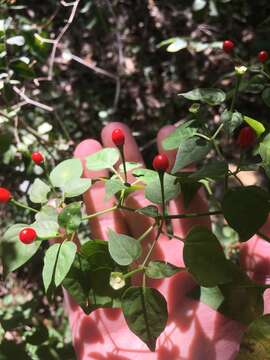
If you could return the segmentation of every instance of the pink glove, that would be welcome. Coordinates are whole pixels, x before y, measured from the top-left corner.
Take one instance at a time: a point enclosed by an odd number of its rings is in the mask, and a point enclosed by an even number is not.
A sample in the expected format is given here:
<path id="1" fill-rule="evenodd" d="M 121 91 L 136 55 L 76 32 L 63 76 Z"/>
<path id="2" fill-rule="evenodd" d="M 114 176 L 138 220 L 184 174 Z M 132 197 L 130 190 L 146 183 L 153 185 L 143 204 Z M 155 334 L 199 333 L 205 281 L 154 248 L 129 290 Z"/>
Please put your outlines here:
<path id="1" fill-rule="evenodd" d="M 242 324 L 227 318 L 204 304 L 185 296 L 196 284 L 187 272 L 181 272 L 172 277 L 161 280 L 147 281 L 147 285 L 157 288 L 167 300 L 169 316 L 166 328 L 157 341 L 156 353 L 151 352 L 143 342 L 130 331 L 120 309 L 99 309 L 87 316 L 65 291 L 65 302 L 71 326 L 73 342 L 78 360 L 176 360 L 180 359 L 193 360 L 225 360 L 234 359 L 238 351 L 241 337 L 245 328 Z M 92 219 L 90 225 L 93 238 L 106 239 L 108 227 L 120 233 L 126 233 L 138 238 L 149 226 L 151 222 L 144 216 L 130 212 L 118 211 Z M 261 282 L 265 282 L 266 275 L 270 270 L 270 266 L 267 254 L 270 254 L 270 244 L 255 236 L 242 246 L 241 257 L 241 262 L 250 275 Z M 152 258 L 159 260 L 165 260 L 179 267 L 184 267 L 182 256 L 183 245 L 181 241 L 162 236 L 159 240 Z M 143 163 L 142 157 L 128 127 L 121 123 L 111 123 L 102 130 L 102 142 L 104 147 L 112 147 L 111 134 L 115 128 L 121 128 L 125 134 L 126 139 L 125 150 L 126 161 L 133 161 Z M 83 196 L 88 214 L 93 213 L 112 206 L 113 201 L 104 203 L 104 186 L 99 181 Z M 199 219 L 173 220 L 173 231 L 176 236 L 184 237 L 193 225 L 198 224 L 210 227 L 210 218 L 200 218 Z M 84 165 L 84 158 L 102 148 L 99 142 L 89 139 L 79 144 L 75 151 L 75 156 L 81 159 Z M 202 212 L 209 210 L 200 191 L 189 207 L 188 212 Z M 137 192 L 128 198 L 128 207 L 142 207 L 149 204 L 141 192 Z M 160 130 L 157 137 L 158 149 L 163 152 L 161 141 L 174 130 L 174 126 L 166 126 Z M 180 213 L 183 207 L 181 196 L 169 204 L 170 213 Z M 92 172 L 84 169 L 84 177 L 107 176 L 107 171 Z M 172 164 L 175 156 L 175 151 L 167 152 Z M 147 247 L 147 240 L 153 240 L 153 232 L 144 241 Z M 263 232 L 269 233 L 267 226 Z M 266 291 L 265 299 L 270 294 Z M 267 311 L 270 306 L 268 301 Z"/>

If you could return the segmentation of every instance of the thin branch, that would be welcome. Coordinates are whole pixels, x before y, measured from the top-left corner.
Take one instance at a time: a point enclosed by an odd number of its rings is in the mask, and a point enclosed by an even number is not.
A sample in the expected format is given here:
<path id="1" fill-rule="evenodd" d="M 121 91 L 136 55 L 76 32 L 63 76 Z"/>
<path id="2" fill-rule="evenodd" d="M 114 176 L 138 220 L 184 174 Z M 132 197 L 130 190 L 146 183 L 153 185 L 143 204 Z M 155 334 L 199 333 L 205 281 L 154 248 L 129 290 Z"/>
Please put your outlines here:
<path id="1" fill-rule="evenodd" d="M 28 97 L 24 92 L 18 88 L 19 87 L 13 86 L 13 90 L 24 100 L 25 100 L 27 104 L 30 104 L 36 107 L 38 107 L 42 109 L 50 112 L 54 110 L 53 108 L 49 106 L 34 100 Z"/>
<path id="2" fill-rule="evenodd" d="M 71 59 L 83 65 L 92 70 L 98 74 L 100 74 L 108 77 L 116 81 L 117 81 L 118 77 L 115 75 L 99 67 L 88 62 L 87 62 L 81 58 L 75 55 L 71 54 Z"/>
<path id="3" fill-rule="evenodd" d="M 71 3 L 67 3 L 62 1 L 61 4 L 64 6 L 72 6 L 71 12 L 66 24 L 60 32 L 54 42 L 51 54 L 49 61 L 48 80 L 52 80 L 53 74 L 53 69 L 55 60 L 56 52 L 58 45 L 60 41 L 72 23 L 74 19 L 80 0 L 76 0 L 76 1 L 70 4 Z"/>

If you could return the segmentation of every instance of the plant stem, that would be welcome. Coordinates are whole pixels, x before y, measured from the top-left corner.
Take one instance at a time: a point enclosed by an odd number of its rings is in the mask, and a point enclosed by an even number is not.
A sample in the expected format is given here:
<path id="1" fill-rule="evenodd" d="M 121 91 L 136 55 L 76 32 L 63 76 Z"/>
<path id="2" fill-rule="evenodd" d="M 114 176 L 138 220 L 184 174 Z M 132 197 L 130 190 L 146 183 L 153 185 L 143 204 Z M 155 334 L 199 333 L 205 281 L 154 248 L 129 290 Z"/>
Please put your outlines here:
<path id="1" fill-rule="evenodd" d="M 221 131 L 224 126 L 224 123 L 221 123 L 211 138 L 212 141 L 215 140 L 215 139 L 218 135 L 220 131 Z"/>
<path id="2" fill-rule="evenodd" d="M 145 267 L 146 264 L 149 259 L 156 244 L 156 242 L 157 242 L 160 235 L 162 232 L 163 222 L 163 220 L 159 226 L 158 232 L 155 239 L 152 244 L 145 258 L 145 259 L 142 264 L 142 267 Z"/>
<path id="3" fill-rule="evenodd" d="M 166 205 L 165 198 L 164 183 L 164 179 L 165 173 L 160 171 L 158 172 L 159 176 L 161 188 L 162 202 L 162 215 L 164 219 L 166 215 Z"/>
<path id="4" fill-rule="evenodd" d="M 21 203 L 12 198 L 10 201 L 10 202 L 19 207 L 29 210 L 33 212 L 38 213 L 39 211 L 31 207 L 30 207 L 27 205 Z"/>
<path id="5" fill-rule="evenodd" d="M 152 231 L 155 226 L 155 224 L 151 225 L 138 239 L 139 242 L 140 240 L 140 242 Z"/>
<path id="6" fill-rule="evenodd" d="M 167 219 L 176 219 L 188 218 L 205 217 L 203 216 L 219 215 L 223 213 L 220 211 L 209 211 L 211 212 L 197 213 L 182 214 L 168 215 L 164 218 Z"/>
<path id="7" fill-rule="evenodd" d="M 119 149 L 120 153 L 123 166 L 124 172 L 125 183 L 127 183 L 127 173 L 125 159 L 123 147 L 124 146 L 120 146 Z"/>
<path id="8" fill-rule="evenodd" d="M 91 219 L 104 214 L 115 210 L 119 207 L 116 205 L 114 206 L 113 207 L 102 210 L 93 214 L 91 214 L 82 218 L 82 221 Z"/>
<path id="9" fill-rule="evenodd" d="M 126 279 L 137 273 L 141 271 L 144 271 L 144 267 L 143 266 L 139 266 L 139 267 L 125 274 L 124 273 L 124 277 L 123 275 L 124 279 Z"/>
<path id="10" fill-rule="evenodd" d="M 209 141 L 211 140 L 212 139 L 207 136 L 203 134 L 199 133 L 195 133 L 194 135 L 202 138 L 208 141 Z"/>

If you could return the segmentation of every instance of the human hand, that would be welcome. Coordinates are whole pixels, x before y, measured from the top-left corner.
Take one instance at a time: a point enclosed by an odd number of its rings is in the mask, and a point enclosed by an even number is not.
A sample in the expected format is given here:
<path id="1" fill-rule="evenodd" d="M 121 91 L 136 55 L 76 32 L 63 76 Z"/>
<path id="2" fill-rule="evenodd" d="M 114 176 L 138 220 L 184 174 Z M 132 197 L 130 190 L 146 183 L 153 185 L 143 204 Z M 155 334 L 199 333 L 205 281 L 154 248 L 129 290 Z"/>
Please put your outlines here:
<path id="1" fill-rule="evenodd" d="M 147 285 L 157 288 L 167 300 L 169 316 L 166 328 L 157 341 L 156 353 L 151 352 L 143 342 L 130 331 L 120 309 L 99 309 L 87 316 L 65 291 L 65 301 L 70 321 L 74 346 L 78 360 L 155 360 L 175 360 L 179 359 L 194 360 L 201 359 L 214 360 L 225 360 L 234 359 L 239 347 L 239 343 L 244 329 L 243 325 L 227 318 L 204 304 L 190 298 L 186 295 L 195 285 L 194 279 L 186 272 L 181 272 L 172 277 L 161 280 L 148 280 Z M 120 233 L 127 233 L 137 238 L 150 226 L 150 220 L 144 216 L 130 212 L 118 210 L 89 220 L 93 238 L 106 239 L 108 227 Z M 241 259 L 244 268 L 250 272 L 253 277 L 262 282 L 270 269 L 266 255 L 269 250 L 270 245 L 256 236 L 242 246 Z M 153 253 L 152 259 L 165 260 L 179 267 L 185 267 L 182 256 L 183 243 L 177 239 L 169 239 L 162 234 Z M 102 142 L 104 147 L 112 147 L 111 134 L 115 128 L 121 128 L 124 132 L 126 137 L 125 152 L 126 161 L 135 161 L 143 164 L 143 159 L 129 129 L 121 123 L 111 123 L 102 130 Z M 105 190 L 102 182 L 97 182 L 83 197 L 88 215 L 112 206 L 113 200 L 104 203 Z M 208 211 L 206 203 L 200 191 L 188 208 L 184 212 L 181 197 L 170 202 L 169 207 L 170 213 L 193 212 L 203 212 Z M 206 217 L 197 219 L 176 219 L 172 221 L 174 235 L 184 238 L 190 229 L 195 225 L 199 224 L 210 228 L 210 219 Z M 79 144 L 75 151 L 75 156 L 81 159 L 84 165 L 84 158 L 100 150 L 102 146 L 95 140 L 86 140 Z M 140 191 L 128 196 L 127 205 L 131 207 L 143 207 L 149 204 Z M 157 139 L 158 150 L 163 152 L 161 142 L 175 127 L 168 126 L 160 130 Z M 85 169 L 84 177 L 90 177 L 107 176 L 106 171 L 93 172 Z M 144 242 L 145 249 L 155 236 L 153 231 Z M 167 153 L 173 165 L 174 152 Z M 141 277 L 136 277 L 135 281 L 139 282 Z M 265 233 L 269 229 L 266 224 Z"/>

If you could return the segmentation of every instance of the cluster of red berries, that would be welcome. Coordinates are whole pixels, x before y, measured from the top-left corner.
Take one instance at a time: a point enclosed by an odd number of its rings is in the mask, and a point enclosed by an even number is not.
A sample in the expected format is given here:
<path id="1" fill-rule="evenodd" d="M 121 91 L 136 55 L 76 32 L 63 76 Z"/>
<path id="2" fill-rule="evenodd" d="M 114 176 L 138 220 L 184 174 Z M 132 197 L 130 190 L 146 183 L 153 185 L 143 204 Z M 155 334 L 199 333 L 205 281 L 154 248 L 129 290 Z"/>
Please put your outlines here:
<path id="1" fill-rule="evenodd" d="M 231 40 L 225 40 L 223 43 L 223 49 L 226 53 L 231 54 L 235 47 L 235 43 Z M 259 62 L 263 63 L 267 61 L 269 57 L 269 53 L 267 51 L 263 50 L 259 52 L 257 56 Z"/>

